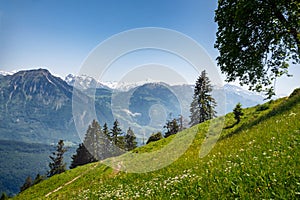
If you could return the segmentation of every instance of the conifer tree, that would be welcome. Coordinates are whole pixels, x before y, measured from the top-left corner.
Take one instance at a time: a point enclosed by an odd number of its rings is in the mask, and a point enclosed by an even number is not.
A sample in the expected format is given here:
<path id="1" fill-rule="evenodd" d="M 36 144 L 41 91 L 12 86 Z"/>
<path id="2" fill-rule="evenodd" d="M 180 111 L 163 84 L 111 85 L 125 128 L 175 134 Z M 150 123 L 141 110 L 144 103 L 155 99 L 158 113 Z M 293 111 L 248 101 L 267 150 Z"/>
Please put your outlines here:
<path id="1" fill-rule="evenodd" d="M 20 187 L 20 192 L 22 192 L 32 186 L 33 184 L 32 180 L 30 176 L 28 176 L 25 180 L 24 184 Z"/>
<path id="2" fill-rule="evenodd" d="M 48 172 L 48 177 L 50 177 L 54 175 L 59 174 L 65 171 L 66 171 L 66 163 L 64 161 L 63 157 L 64 153 L 68 150 L 64 147 L 64 143 L 63 140 L 60 140 L 58 143 L 56 150 L 56 152 L 54 152 L 53 151 L 52 156 L 49 156 L 52 161 L 52 162 L 49 163 L 50 170 Z"/>
<path id="3" fill-rule="evenodd" d="M 83 143 L 86 149 L 93 155 L 96 160 L 99 160 L 99 157 L 101 157 L 100 153 L 101 153 L 100 141 L 102 132 L 101 128 L 99 124 L 96 120 L 93 120 L 91 124 L 91 126 L 90 124 L 86 133 L 85 138 Z"/>
<path id="4" fill-rule="evenodd" d="M 195 88 L 194 89 L 194 93 L 193 100 L 190 107 L 190 111 L 191 115 L 190 116 L 191 119 L 190 124 L 192 126 L 198 124 L 210 119 L 214 118 L 216 115 L 215 109 L 216 103 L 215 99 L 213 98 L 211 94 L 212 90 L 212 86 L 210 85 L 210 81 L 205 70 L 204 69 L 196 82 Z"/>
<path id="5" fill-rule="evenodd" d="M 113 126 L 113 128 L 111 130 L 110 135 L 112 143 L 112 153 L 114 156 L 122 154 L 124 152 L 121 150 L 125 149 L 125 145 L 124 138 L 121 128 L 120 129 L 118 120 L 115 120 Z"/>
<path id="6" fill-rule="evenodd" d="M 129 127 L 125 136 L 125 149 L 126 151 L 130 151 L 136 148 L 137 146 L 136 137 L 132 129 Z"/>
<path id="7" fill-rule="evenodd" d="M 71 169 L 82 165 L 98 161 L 99 159 L 103 159 L 102 152 L 103 154 L 102 147 L 102 143 L 101 139 L 103 138 L 103 135 L 100 124 L 95 120 L 93 120 L 91 124 L 88 127 L 83 143 L 79 144 L 79 146 L 76 151 L 76 154 L 72 156 L 72 162 L 70 166 Z"/>
<path id="8" fill-rule="evenodd" d="M 165 138 L 166 138 L 172 135 L 177 133 L 178 132 L 179 132 L 180 127 L 178 123 L 178 120 L 180 119 L 175 119 L 175 118 L 171 120 L 168 120 L 165 126 L 163 127 L 167 129 L 167 132 L 165 134 Z"/>
<path id="9" fill-rule="evenodd" d="M 98 161 L 94 158 L 94 157 L 86 148 L 82 142 L 77 149 L 76 152 L 76 154 L 72 156 L 72 163 L 71 161 L 70 169 L 72 169 L 78 166 L 81 166 L 90 163 Z"/>
<path id="10" fill-rule="evenodd" d="M 38 184 L 39 183 L 43 181 L 44 179 L 45 181 L 45 177 L 42 175 L 41 175 L 38 173 L 35 178 L 32 185 Z"/>
<path id="11" fill-rule="evenodd" d="M 0 198 L 0 200 L 8 200 L 9 198 L 5 192 L 3 192 Z"/>
<path id="12" fill-rule="evenodd" d="M 107 158 L 112 156 L 112 139 L 108 128 L 107 123 L 104 123 L 102 133 L 103 131 L 103 137 L 104 153 L 104 158 Z"/>
<path id="13" fill-rule="evenodd" d="M 242 106 L 239 102 L 234 109 L 233 112 L 234 113 L 234 117 L 237 121 L 236 123 L 237 125 L 240 121 L 240 119 L 243 114 L 241 106 Z"/>

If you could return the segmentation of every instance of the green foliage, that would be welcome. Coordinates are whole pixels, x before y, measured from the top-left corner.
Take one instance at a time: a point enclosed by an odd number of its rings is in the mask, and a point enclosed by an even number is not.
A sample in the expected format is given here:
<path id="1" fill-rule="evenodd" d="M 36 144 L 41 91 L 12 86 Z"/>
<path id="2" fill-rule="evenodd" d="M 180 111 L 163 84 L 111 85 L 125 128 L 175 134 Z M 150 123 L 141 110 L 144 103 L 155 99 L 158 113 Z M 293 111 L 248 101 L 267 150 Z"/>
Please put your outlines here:
<path id="1" fill-rule="evenodd" d="M 72 169 L 78 166 L 84 165 L 90 163 L 95 162 L 96 160 L 92 154 L 88 151 L 83 143 L 81 143 L 77 149 L 76 152 L 76 154 L 72 156 L 72 161 L 70 167 L 70 169 Z"/>
<path id="2" fill-rule="evenodd" d="M 269 109 L 269 105 L 267 104 L 261 104 L 263 105 L 259 105 L 256 110 L 259 111 L 263 111 Z"/>
<path id="3" fill-rule="evenodd" d="M 130 151 L 136 148 L 137 146 L 136 137 L 132 129 L 129 127 L 126 134 L 124 138 L 125 142 L 125 149 L 126 151 Z"/>
<path id="4" fill-rule="evenodd" d="M 115 120 L 113 126 L 112 130 L 111 128 L 110 136 L 113 146 L 113 154 L 116 155 L 120 155 L 122 152 L 123 154 L 122 149 L 125 149 L 125 145 L 124 138 L 121 128 L 120 129 L 118 120 Z"/>
<path id="5" fill-rule="evenodd" d="M 46 177 L 42 175 L 41 175 L 38 173 L 35 178 L 32 185 L 34 185 L 39 183 L 46 179 Z"/>
<path id="6" fill-rule="evenodd" d="M 178 119 L 175 119 L 175 118 L 171 120 L 168 120 L 165 126 L 163 127 L 167 129 L 167 130 L 164 137 L 166 138 L 177 133 L 178 131 L 179 133 L 180 126 L 178 124 Z"/>
<path id="7" fill-rule="evenodd" d="M 132 173 L 118 172 L 100 163 L 85 165 L 50 178 L 16 196 L 14 199 L 121 199 L 241 199 L 299 199 L 300 183 L 300 133 L 300 122 L 297 117 L 300 113 L 300 94 L 289 98 L 276 100 L 269 104 L 270 109 L 258 113 L 255 108 L 243 109 L 244 115 L 239 124 L 229 129 L 223 129 L 222 137 L 206 157 L 199 158 L 199 153 L 209 127 L 210 121 L 205 122 L 166 138 L 135 149 L 134 153 L 157 151 L 163 148 L 175 137 L 183 137 L 197 130 L 197 135 L 188 150 L 179 158 L 170 165 L 157 171 L 145 173 Z M 235 121 L 234 114 L 231 113 L 225 116 L 225 126 Z M 61 189 L 54 192 L 57 188 Z"/>
<path id="8" fill-rule="evenodd" d="M 20 188 L 20 192 L 22 192 L 32 186 L 33 182 L 30 176 L 28 176 L 25 181 L 24 183 Z"/>
<path id="9" fill-rule="evenodd" d="M 238 121 L 236 123 L 238 124 L 240 121 L 240 119 L 243 114 L 241 106 L 242 106 L 239 102 L 234 109 L 233 111 L 234 115 L 234 118 Z"/>
<path id="10" fill-rule="evenodd" d="M 49 156 L 52 161 L 49 163 L 49 167 L 50 169 L 47 176 L 50 177 L 55 175 L 58 174 L 62 173 L 66 171 L 66 164 L 64 161 L 64 157 L 63 159 L 64 153 L 68 150 L 64 147 L 64 143 L 63 140 L 60 140 L 58 143 L 56 150 L 56 152 L 54 152 L 53 151 L 52 156 Z"/>
<path id="11" fill-rule="evenodd" d="M 163 137 L 161 132 L 157 132 L 157 133 L 152 134 L 147 141 L 146 144 L 150 144 L 149 143 L 157 141 L 163 139 Z"/>
<path id="12" fill-rule="evenodd" d="M 106 122 L 104 125 L 102 131 L 100 124 L 94 119 L 89 126 L 86 133 L 84 141 L 81 145 L 80 143 L 76 151 L 76 154 L 72 156 L 72 162 L 70 166 L 71 169 L 75 168 L 75 167 L 83 165 L 105 159 L 110 157 L 124 153 L 122 150 L 126 148 L 131 150 L 136 147 L 136 138 L 134 134 L 131 129 L 128 130 L 129 135 L 123 136 L 122 130 L 119 127 L 119 122 L 116 120 L 113 127 L 110 133 Z"/>
<path id="13" fill-rule="evenodd" d="M 0 200 L 8 200 L 9 198 L 5 192 L 1 194 Z"/>
<path id="14" fill-rule="evenodd" d="M 217 9 L 215 12 L 215 20 L 218 24 L 217 38 L 215 46 L 219 50 L 220 54 L 217 59 L 223 73 L 225 73 L 229 82 L 237 80 L 242 84 L 250 85 L 249 89 L 260 91 L 264 90 L 270 98 L 274 93 L 274 89 L 271 85 L 276 78 L 288 73 L 288 68 L 291 61 L 295 64 L 300 63 L 299 50 L 300 52 L 300 28 L 299 13 L 300 5 L 298 0 L 285 1 L 285 0 L 272 1 L 251 0 L 253 1 L 241 0 L 219 0 Z"/>
<path id="15" fill-rule="evenodd" d="M 211 94 L 212 90 L 212 85 L 211 87 L 210 81 L 205 70 L 201 72 L 201 74 L 197 80 L 195 85 L 194 92 L 193 100 L 190 107 L 190 114 L 191 112 L 190 119 L 191 117 L 190 125 L 192 126 L 203 122 L 210 119 L 214 118 L 216 115 L 215 109 L 216 103 L 215 99 L 213 98 Z"/>

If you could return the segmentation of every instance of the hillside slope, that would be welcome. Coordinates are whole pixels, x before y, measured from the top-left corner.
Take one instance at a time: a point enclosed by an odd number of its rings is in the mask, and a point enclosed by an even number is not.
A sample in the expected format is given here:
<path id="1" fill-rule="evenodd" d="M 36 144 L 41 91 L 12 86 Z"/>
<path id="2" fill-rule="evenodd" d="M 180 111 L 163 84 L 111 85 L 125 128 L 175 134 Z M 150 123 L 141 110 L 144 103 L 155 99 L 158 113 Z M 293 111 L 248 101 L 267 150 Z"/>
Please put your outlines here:
<path id="1" fill-rule="evenodd" d="M 199 159 L 199 152 L 209 121 L 179 133 L 183 137 L 194 130 L 198 130 L 195 140 L 183 156 L 167 167 L 156 171 L 145 173 L 131 173 L 119 172 L 99 163 L 92 163 L 53 177 L 25 191 L 13 199 L 145 199 L 231 199 L 235 198 L 252 199 L 293 199 L 300 198 L 300 105 L 300 90 L 296 90 L 289 98 L 281 99 L 248 109 L 244 109 L 244 115 L 240 124 L 234 125 L 233 113 L 226 115 L 225 123 L 221 138 L 207 156 Z M 169 138 L 135 149 L 134 153 L 148 152 L 160 149 L 167 143 L 171 141 L 174 137 Z"/>

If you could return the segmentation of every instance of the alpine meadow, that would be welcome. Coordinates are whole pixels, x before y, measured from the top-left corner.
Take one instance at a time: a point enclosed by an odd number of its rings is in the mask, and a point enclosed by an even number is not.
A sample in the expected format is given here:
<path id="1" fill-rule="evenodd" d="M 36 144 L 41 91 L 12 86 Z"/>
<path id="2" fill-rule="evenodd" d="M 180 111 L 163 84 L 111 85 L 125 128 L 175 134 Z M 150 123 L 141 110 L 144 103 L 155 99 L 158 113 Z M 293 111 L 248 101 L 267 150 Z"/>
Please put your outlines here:
<path id="1" fill-rule="evenodd" d="M 13 1 L 1 0 L 0 8 L 0 200 L 57 200 L 134 200 L 259 199 L 300 199 L 300 2 L 296 0 L 153 0 L 149 1 L 125 0 L 91 0 L 87 1 L 57 0 Z"/>

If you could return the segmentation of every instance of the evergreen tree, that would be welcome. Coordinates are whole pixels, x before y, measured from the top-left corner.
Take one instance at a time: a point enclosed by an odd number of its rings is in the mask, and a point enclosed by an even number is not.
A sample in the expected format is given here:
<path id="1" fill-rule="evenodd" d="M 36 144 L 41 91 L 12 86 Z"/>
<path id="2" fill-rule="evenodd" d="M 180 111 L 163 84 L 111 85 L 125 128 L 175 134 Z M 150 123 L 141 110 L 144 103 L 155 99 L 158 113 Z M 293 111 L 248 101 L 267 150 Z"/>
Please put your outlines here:
<path id="1" fill-rule="evenodd" d="M 43 175 L 41 175 L 38 173 L 35 178 L 33 182 L 33 185 L 37 184 L 46 179 L 45 178 Z"/>
<path id="2" fill-rule="evenodd" d="M 0 198 L 0 200 L 8 200 L 9 198 L 5 192 L 3 192 Z"/>
<path id="3" fill-rule="evenodd" d="M 233 112 L 234 113 L 234 117 L 237 121 L 236 123 L 237 125 L 240 121 L 240 119 L 243 114 L 241 106 L 242 106 L 239 102 L 234 109 Z"/>
<path id="4" fill-rule="evenodd" d="M 25 183 L 20 187 L 20 192 L 22 192 L 32 186 L 33 183 L 31 177 L 29 176 L 25 179 Z"/>
<path id="5" fill-rule="evenodd" d="M 81 166 L 90 163 L 98 161 L 94 158 L 94 157 L 86 148 L 82 142 L 77 149 L 76 152 L 76 154 L 72 156 L 72 163 L 71 161 L 70 169 L 72 169 L 78 166 Z"/>
<path id="6" fill-rule="evenodd" d="M 100 154 L 101 152 L 100 141 L 102 133 L 101 127 L 100 127 L 99 123 L 95 120 L 93 120 L 91 124 L 91 126 L 90 124 L 86 133 L 85 138 L 83 143 L 86 149 L 93 155 L 96 160 L 99 160 L 101 156 Z"/>
<path id="7" fill-rule="evenodd" d="M 178 132 L 179 132 L 180 127 L 178 123 L 179 119 L 175 119 L 175 118 L 171 120 L 168 120 L 165 126 L 163 127 L 167 129 L 167 132 L 165 134 L 165 138 L 166 138 L 172 135 L 177 133 Z"/>
<path id="8" fill-rule="evenodd" d="M 128 131 L 127 129 L 127 134 L 125 136 L 125 149 L 126 151 L 130 151 L 136 148 L 137 146 L 136 137 L 132 129 L 129 127 Z"/>
<path id="9" fill-rule="evenodd" d="M 215 100 L 212 96 L 211 94 L 212 90 L 212 86 L 210 85 L 210 81 L 205 70 L 204 69 L 196 82 L 196 84 L 194 90 L 194 94 L 190 109 L 191 114 L 190 119 L 191 117 L 190 125 L 192 126 L 213 118 L 216 116 L 216 112 L 214 110 L 216 105 L 216 101 Z"/>
<path id="10" fill-rule="evenodd" d="M 68 150 L 64 147 L 64 143 L 63 140 L 60 140 L 58 143 L 56 150 L 56 152 L 54 152 L 53 151 L 52 156 L 49 156 L 52 161 L 49 165 L 50 169 L 48 173 L 48 177 L 50 177 L 54 175 L 59 174 L 65 171 L 66 171 L 66 163 L 64 163 L 63 157 L 64 153 Z"/>
<path id="11" fill-rule="evenodd" d="M 120 129 L 118 120 L 115 120 L 112 128 L 110 134 L 112 145 L 112 152 L 113 156 L 116 156 L 121 154 L 124 153 L 122 150 L 125 149 L 125 145 L 124 138 L 121 128 Z"/>
<path id="12" fill-rule="evenodd" d="M 111 141 L 109 130 L 106 122 L 103 126 L 103 133 L 106 137 L 107 135 L 107 139 L 108 137 Z"/>
<path id="13" fill-rule="evenodd" d="M 120 129 L 118 120 L 115 120 L 114 125 L 113 123 L 113 128 L 111 130 L 111 135 L 112 143 L 116 146 L 123 149 L 124 147 L 124 139 L 121 128 Z"/>
<path id="14" fill-rule="evenodd" d="M 105 123 L 102 131 L 100 124 L 95 120 L 93 120 L 91 124 L 89 126 L 86 133 L 83 143 L 79 145 L 78 149 L 76 150 L 76 154 L 72 156 L 72 162 L 70 168 L 74 168 L 78 166 L 86 164 L 107 158 L 112 156 L 111 149 L 111 144 L 110 137 L 108 129 L 107 124 Z"/>
<path id="15" fill-rule="evenodd" d="M 104 158 L 107 158 L 112 156 L 112 140 L 108 127 L 106 122 L 103 126 L 103 137 L 104 151 L 105 155 L 104 153 Z"/>

